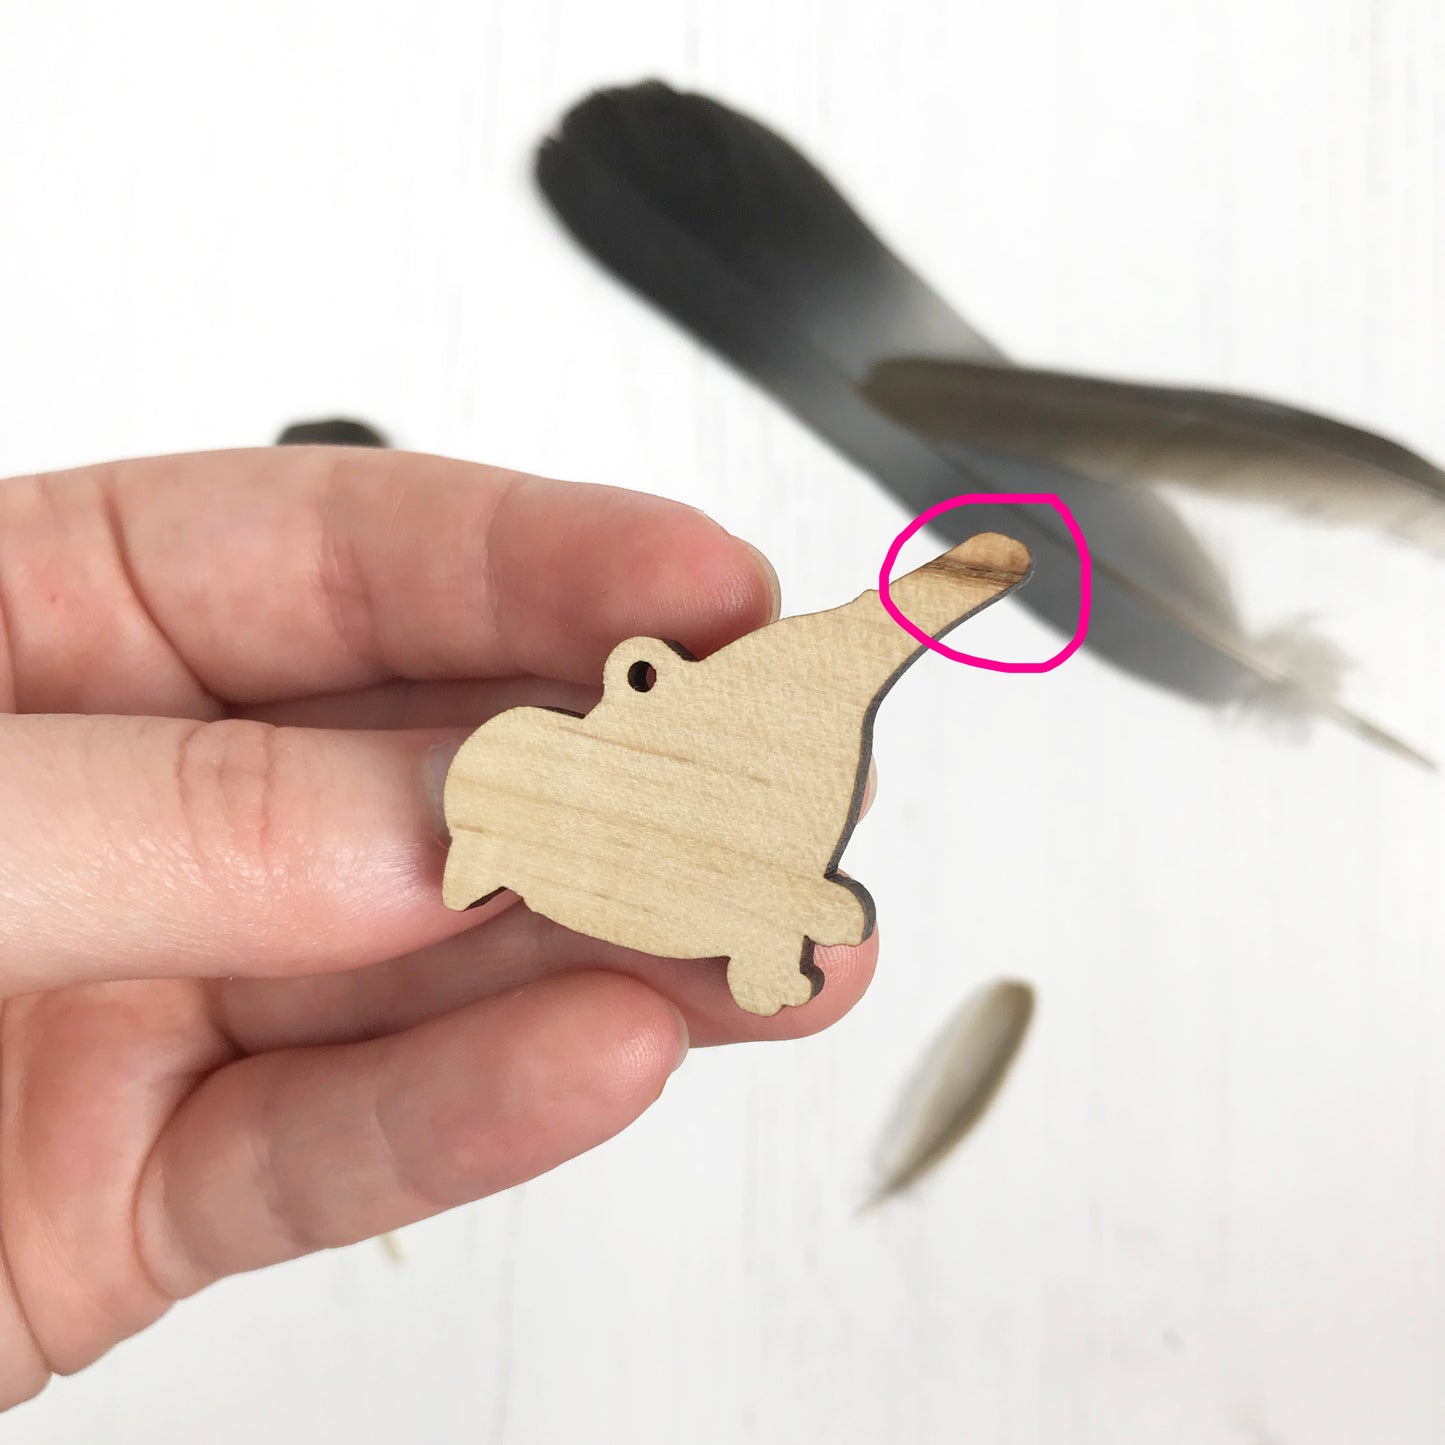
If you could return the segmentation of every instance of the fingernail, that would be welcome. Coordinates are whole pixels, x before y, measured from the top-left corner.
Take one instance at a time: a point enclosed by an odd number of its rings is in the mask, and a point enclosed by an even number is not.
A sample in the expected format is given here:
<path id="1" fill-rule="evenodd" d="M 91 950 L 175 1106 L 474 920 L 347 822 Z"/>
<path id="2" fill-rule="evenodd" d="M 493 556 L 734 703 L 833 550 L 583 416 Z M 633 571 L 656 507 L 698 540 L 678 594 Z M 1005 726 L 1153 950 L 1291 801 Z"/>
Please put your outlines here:
<path id="1" fill-rule="evenodd" d="M 754 556 L 769 586 L 772 600 L 771 606 L 770 621 L 777 621 L 781 615 L 782 598 L 780 581 L 773 565 L 762 551 L 744 540 L 743 544 Z"/>
<path id="2" fill-rule="evenodd" d="M 445 815 L 444 796 L 447 775 L 464 739 L 459 739 L 434 746 L 424 755 L 422 763 L 423 787 L 431 824 L 436 835 L 443 844 L 450 844 L 451 838 Z"/>
<path id="3" fill-rule="evenodd" d="M 679 1069 L 690 1051 L 690 1036 L 688 1027 L 684 1017 L 679 1010 L 677 1016 L 677 1023 L 679 1043 L 679 1052 L 673 1068 L 673 1073 Z"/>

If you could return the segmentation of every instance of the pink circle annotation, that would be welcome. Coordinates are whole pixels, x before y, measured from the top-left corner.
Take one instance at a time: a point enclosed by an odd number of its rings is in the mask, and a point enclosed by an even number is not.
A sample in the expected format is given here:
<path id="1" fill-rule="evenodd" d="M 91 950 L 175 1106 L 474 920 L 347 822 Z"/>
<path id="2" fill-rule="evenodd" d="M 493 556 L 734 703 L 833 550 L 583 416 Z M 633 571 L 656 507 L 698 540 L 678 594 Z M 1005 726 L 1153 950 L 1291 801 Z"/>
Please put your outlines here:
<path id="1" fill-rule="evenodd" d="M 879 576 L 879 594 L 883 607 L 895 622 L 924 646 L 953 660 L 967 665 L 1000 672 L 1041 673 L 1056 668 L 1078 650 L 1087 634 L 1092 598 L 1092 560 L 1084 534 L 1069 509 L 1055 493 L 978 493 L 963 495 L 940 502 L 917 517 L 896 537 L 887 552 Z M 955 650 L 925 633 L 910 620 L 892 600 L 890 592 L 891 573 L 899 552 L 906 541 L 940 514 L 958 507 L 979 504 L 1006 505 L 1048 505 L 1059 513 L 1078 551 L 1080 562 L 1080 595 L 1078 621 L 1074 633 L 1066 645 L 1051 657 L 1039 662 L 1010 662 L 994 660 Z"/>

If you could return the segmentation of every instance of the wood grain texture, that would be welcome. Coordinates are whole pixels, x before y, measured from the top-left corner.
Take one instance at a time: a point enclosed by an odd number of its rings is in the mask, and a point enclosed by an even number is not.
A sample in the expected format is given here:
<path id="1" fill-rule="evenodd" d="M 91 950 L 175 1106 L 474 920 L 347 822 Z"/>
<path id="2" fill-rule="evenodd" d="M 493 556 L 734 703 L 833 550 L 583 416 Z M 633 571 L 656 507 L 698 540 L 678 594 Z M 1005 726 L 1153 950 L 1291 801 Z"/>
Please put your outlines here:
<path id="1" fill-rule="evenodd" d="M 727 957 L 729 987 L 740 1008 L 764 1016 L 809 1001 L 824 984 L 812 961 L 813 945 L 858 945 L 874 928 L 874 902 L 860 883 L 839 876 L 838 862 L 858 817 L 869 763 L 875 709 L 923 647 L 888 615 L 874 590 L 840 608 L 774 622 L 698 661 L 676 644 L 645 636 L 618 643 L 605 664 L 602 699 L 584 718 L 540 708 L 515 708 L 483 724 L 462 746 L 447 777 L 445 806 L 452 837 L 445 873 L 444 901 L 463 910 L 507 887 L 543 915 L 594 938 L 652 954 L 685 959 Z M 919 629 L 935 639 L 1026 580 L 1028 551 L 1014 539 L 983 532 L 892 584 L 895 603 Z"/>
<path id="2" fill-rule="evenodd" d="M 398 1441 L 692 1445 L 1439 1445 L 1445 1438 L 1445 791 L 1341 734 L 1300 746 L 1195 716 L 1081 658 L 1033 680 L 920 665 L 877 719 L 880 792 L 847 857 L 878 903 L 881 965 L 867 997 L 837 1029 L 789 1045 L 694 1051 L 652 1111 L 612 1144 L 522 1188 L 405 1231 L 401 1270 L 372 1243 L 221 1283 L 0 1423 L 4 1445 L 394 1445 Z M 869 211 L 909 260 L 1009 351 L 1044 366 L 1262 392 L 1368 423 L 1429 456 L 1445 456 L 1445 9 L 1435 0 L 899 0 L 686 0 L 263 0 L 246 4 L 0 5 L 0 189 L 12 207 L 0 232 L 4 473 L 261 440 L 300 416 L 361 415 L 411 447 L 658 492 L 702 508 L 775 561 L 794 613 L 830 607 L 873 574 L 905 516 L 872 486 L 580 257 L 531 192 L 526 156 L 565 108 L 592 88 L 653 75 L 729 98 L 799 140 Z M 1304 529 L 1188 500 L 1239 577 L 1252 624 L 1317 613 L 1358 662 L 1349 682 L 1424 743 L 1445 737 L 1445 581 L 1438 563 L 1380 538 Z M 876 1138 L 944 1015 L 982 980 L 1009 971 L 1038 986 L 1040 1013 L 997 1113 L 917 1196 L 856 1221 Z M 1041 658 L 1058 643 L 1007 601 L 968 624 L 971 651 Z"/>

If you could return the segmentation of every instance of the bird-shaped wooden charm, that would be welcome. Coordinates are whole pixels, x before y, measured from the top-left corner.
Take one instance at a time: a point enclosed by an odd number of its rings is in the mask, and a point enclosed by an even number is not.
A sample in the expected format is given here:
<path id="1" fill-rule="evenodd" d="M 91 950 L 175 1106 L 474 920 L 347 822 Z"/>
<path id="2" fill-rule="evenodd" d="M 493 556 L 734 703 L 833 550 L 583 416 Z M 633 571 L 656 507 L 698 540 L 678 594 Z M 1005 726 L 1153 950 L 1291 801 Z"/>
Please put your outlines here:
<path id="1" fill-rule="evenodd" d="M 645 636 L 620 643 L 605 662 L 602 699 L 583 717 L 530 706 L 512 709 L 486 722 L 463 744 L 448 773 L 444 802 L 452 839 L 444 877 L 445 904 L 462 910 L 510 888 L 536 912 L 590 937 L 668 958 L 727 957 L 731 994 L 743 1009 L 762 1016 L 808 1001 L 823 984 L 812 958 L 814 945 L 858 944 L 872 932 L 875 909 L 864 887 L 838 873 L 838 863 L 859 815 L 870 757 L 873 714 L 885 693 L 925 648 L 889 616 L 874 590 L 842 607 L 774 622 L 698 661 L 676 644 Z M 890 587 L 894 602 L 921 631 L 936 638 L 1026 580 L 1031 562 L 1022 544 L 996 533 L 976 535 Z"/>

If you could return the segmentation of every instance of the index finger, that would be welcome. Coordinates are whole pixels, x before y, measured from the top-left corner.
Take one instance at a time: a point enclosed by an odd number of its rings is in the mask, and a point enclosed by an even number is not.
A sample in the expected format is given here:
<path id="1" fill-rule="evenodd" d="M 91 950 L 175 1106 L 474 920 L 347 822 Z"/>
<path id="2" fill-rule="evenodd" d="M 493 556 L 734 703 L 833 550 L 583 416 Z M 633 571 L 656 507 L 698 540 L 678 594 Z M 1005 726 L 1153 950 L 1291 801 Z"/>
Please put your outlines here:
<path id="1" fill-rule="evenodd" d="M 758 553 L 691 507 L 623 489 L 545 479 L 462 461 L 404 452 L 311 447 L 249 450 L 138 460 L 11 482 L 0 493 L 0 569 L 19 710 L 144 710 L 129 701 L 146 678 L 162 678 L 173 696 L 182 677 L 229 704 L 254 704 L 362 687 L 387 680 L 533 675 L 593 682 L 611 645 L 627 635 L 663 635 L 705 654 L 775 616 L 775 581 Z"/>

